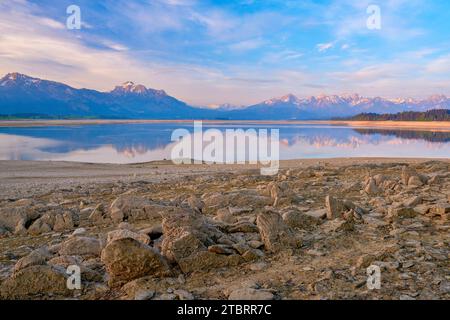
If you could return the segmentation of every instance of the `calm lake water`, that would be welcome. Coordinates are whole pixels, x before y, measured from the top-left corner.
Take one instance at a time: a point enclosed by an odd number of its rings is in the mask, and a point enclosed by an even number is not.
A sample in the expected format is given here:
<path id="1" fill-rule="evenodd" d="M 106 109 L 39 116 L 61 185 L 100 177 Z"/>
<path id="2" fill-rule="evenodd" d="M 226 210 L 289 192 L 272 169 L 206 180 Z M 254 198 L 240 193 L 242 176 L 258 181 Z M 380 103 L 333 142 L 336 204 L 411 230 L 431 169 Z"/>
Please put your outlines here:
<path id="1" fill-rule="evenodd" d="M 180 127 L 193 132 L 193 124 L 164 123 L 160 124 L 116 124 L 94 125 L 78 125 L 59 127 L 0 128 L 0 160 L 53 160 L 104 163 L 134 163 L 165 159 L 169 159 L 174 144 L 171 140 L 172 131 Z M 450 132 L 415 131 L 372 128 L 355 128 L 326 125 L 273 124 L 267 125 L 253 124 L 247 125 L 227 123 L 221 124 L 203 124 L 203 130 L 215 128 L 223 132 L 227 129 L 247 128 L 263 129 L 279 129 L 280 136 L 280 159 L 347 157 L 401 157 L 450 158 Z"/>

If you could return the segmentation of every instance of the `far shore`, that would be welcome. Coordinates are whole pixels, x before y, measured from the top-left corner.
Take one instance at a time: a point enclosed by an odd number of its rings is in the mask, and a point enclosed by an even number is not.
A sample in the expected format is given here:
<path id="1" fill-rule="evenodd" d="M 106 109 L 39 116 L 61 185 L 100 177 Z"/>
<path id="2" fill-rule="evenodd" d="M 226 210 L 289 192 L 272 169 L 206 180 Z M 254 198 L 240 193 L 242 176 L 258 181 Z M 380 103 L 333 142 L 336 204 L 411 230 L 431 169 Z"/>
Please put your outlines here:
<path id="1" fill-rule="evenodd" d="M 93 119 L 81 119 L 79 120 L 0 120 L 0 127 L 32 127 L 55 126 L 86 125 L 124 124 L 146 124 L 169 123 L 191 123 L 194 121 L 201 121 L 208 124 L 216 124 L 226 123 L 241 124 L 280 125 L 286 125 L 291 124 L 296 125 L 327 125 L 357 127 L 373 127 L 389 129 L 414 129 L 450 132 L 450 121 L 431 121 L 427 122 L 413 121 L 345 121 L 323 120 L 291 120 L 293 121 L 285 120 L 278 121 L 264 120 L 135 120 L 125 119 L 121 120 Z"/>

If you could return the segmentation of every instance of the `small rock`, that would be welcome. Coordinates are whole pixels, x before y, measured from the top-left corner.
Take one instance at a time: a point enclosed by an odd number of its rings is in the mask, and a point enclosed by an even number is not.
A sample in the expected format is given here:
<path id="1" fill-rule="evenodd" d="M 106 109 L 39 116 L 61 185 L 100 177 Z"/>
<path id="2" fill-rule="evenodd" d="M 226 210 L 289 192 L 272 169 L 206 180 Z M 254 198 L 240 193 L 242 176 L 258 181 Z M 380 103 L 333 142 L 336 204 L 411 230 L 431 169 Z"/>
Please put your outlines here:
<path id="1" fill-rule="evenodd" d="M 424 215 L 430 212 L 431 208 L 431 206 L 426 204 L 422 204 L 414 207 L 414 209 L 418 214 L 423 215 Z"/>
<path id="2" fill-rule="evenodd" d="M 226 255 L 218 254 L 207 251 L 199 251 L 184 258 L 179 259 L 178 262 L 181 270 L 186 273 L 202 270 L 212 270 L 210 269 L 229 267 L 236 266 L 242 263 L 243 259 L 240 255 L 234 254 L 230 255 Z"/>
<path id="3" fill-rule="evenodd" d="M 203 201 L 194 195 L 191 195 L 187 200 L 189 207 L 200 212 L 202 212 L 204 205 Z"/>
<path id="4" fill-rule="evenodd" d="M 258 263 L 254 263 L 249 266 L 249 269 L 253 271 L 261 271 L 267 268 L 267 263 L 263 262 L 256 262 Z"/>
<path id="5" fill-rule="evenodd" d="M 294 210 L 290 210 L 290 211 L 284 213 L 282 217 L 285 223 L 289 226 L 295 228 L 310 229 L 318 224 L 319 224 L 320 219 L 315 218 L 310 215 L 307 215 L 299 211 Z"/>
<path id="6" fill-rule="evenodd" d="M 250 249 L 250 246 L 243 242 L 239 242 L 232 245 L 233 249 L 235 249 L 239 254 L 243 255 L 244 253 Z"/>
<path id="7" fill-rule="evenodd" d="M 369 179 L 364 190 L 367 194 L 372 195 L 378 194 L 380 191 L 378 187 L 377 186 L 376 180 L 373 178 L 369 178 Z"/>
<path id="8" fill-rule="evenodd" d="M 362 216 L 364 223 L 371 227 L 376 229 L 379 228 L 383 228 L 389 225 L 388 223 L 382 220 L 369 216 Z"/>
<path id="9" fill-rule="evenodd" d="M 155 300 L 176 300 L 177 296 L 178 295 L 166 293 L 164 294 L 163 294 L 156 298 Z"/>
<path id="10" fill-rule="evenodd" d="M 57 256 L 49 260 L 48 263 L 50 265 L 56 266 L 60 266 L 66 268 L 71 265 L 80 265 L 81 263 L 81 259 L 78 259 L 80 258 L 73 256 L 69 256 L 64 255 L 60 256 Z"/>
<path id="11" fill-rule="evenodd" d="M 314 256 L 324 256 L 327 255 L 323 252 L 318 250 L 312 249 L 310 249 L 305 252 L 308 254 Z"/>
<path id="12" fill-rule="evenodd" d="M 142 301 L 145 300 L 149 300 L 153 298 L 155 294 L 155 291 L 151 290 L 141 290 L 143 289 L 135 291 L 134 300 L 138 300 Z"/>
<path id="13" fill-rule="evenodd" d="M 369 267 L 372 263 L 373 261 L 377 260 L 377 255 L 365 254 L 361 256 L 360 256 L 357 261 L 356 264 L 356 268 L 365 268 Z"/>
<path id="14" fill-rule="evenodd" d="M 423 181 L 417 176 L 412 176 L 408 181 L 408 186 L 411 187 L 420 187 L 424 185 Z"/>
<path id="15" fill-rule="evenodd" d="M 434 213 L 443 217 L 450 213 L 450 204 L 447 204 L 443 203 L 435 206 L 432 210 Z"/>
<path id="16" fill-rule="evenodd" d="M 158 279 L 154 278 L 151 276 L 144 277 L 138 278 L 127 283 L 122 287 L 122 291 L 124 291 L 129 299 L 138 300 L 148 300 L 154 297 L 156 291 Z"/>
<path id="17" fill-rule="evenodd" d="M 375 182 L 376 186 L 381 186 L 383 183 L 384 182 L 388 179 L 385 175 L 381 174 L 378 174 L 372 177 Z"/>
<path id="18" fill-rule="evenodd" d="M 16 273 L 21 270 L 28 267 L 35 265 L 45 265 L 47 260 L 51 257 L 51 255 L 49 251 L 45 248 L 41 248 L 31 252 L 31 253 L 17 261 L 17 263 L 15 264 L 13 272 Z"/>
<path id="19" fill-rule="evenodd" d="M 242 288 L 244 289 L 240 289 L 232 291 L 228 298 L 228 300 L 272 300 L 274 299 L 274 295 L 269 291 L 265 290 L 261 290 L 250 288 Z"/>
<path id="20" fill-rule="evenodd" d="M 237 222 L 237 218 L 231 214 L 230 210 L 227 208 L 222 208 L 218 210 L 214 218 L 214 220 L 219 221 L 230 224 L 233 224 Z"/>
<path id="21" fill-rule="evenodd" d="M 94 282 L 103 281 L 103 274 L 100 273 L 82 264 L 81 257 L 71 256 L 57 256 L 48 261 L 48 264 L 55 267 L 62 267 L 66 270 L 69 266 L 74 265 L 80 267 L 81 275 L 81 279 L 90 282 Z"/>
<path id="22" fill-rule="evenodd" d="M 117 227 L 119 228 L 117 229 L 130 230 L 128 231 L 133 231 L 133 228 L 130 223 L 126 222 L 122 222 L 120 223 L 119 223 Z"/>
<path id="23" fill-rule="evenodd" d="M 10 232 L 6 229 L 2 227 L 0 227 L 0 239 L 6 238 L 11 236 L 11 232 Z"/>
<path id="24" fill-rule="evenodd" d="M 327 196 L 325 200 L 325 203 L 327 211 L 327 218 L 330 220 L 337 218 L 342 217 L 344 213 L 352 209 L 355 209 L 356 207 L 352 202 L 344 200 L 344 201 L 335 198 L 331 196 Z"/>
<path id="25" fill-rule="evenodd" d="M 422 197 L 420 196 L 415 196 L 413 197 L 408 199 L 402 204 L 406 207 L 414 207 L 418 205 L 422 202 Z"/>
<path id="26" fill-rule="evenodd" d="M 121 195 L 115 200 L 111 203 L 109 211 L 110 211 L 110 216 L 114 223 L 119 223 L 125 221 L 135 221 L 147 219 L 160 218 L 161 216 L 161 212 L 165 210 L 166 208 L 155 203 L 143 197 L 130 195 Z"/>
<path id="27" fill-rule="evenodd" d="M 111 243 L 111 242 L 119 239 L 130 238 L 134 239 L 135 240 L 148 245 L 151 241 L 149 236 L 145 234 L 140 233 L 136 233 L 127 229 L 118 229 L 120 230 L 116 230 L 108 232 L 107 237 L 107 244 Z"/>
<path id="28" fill-rule="evenodd" d="M 77 228 L 76 231 L 75 229 L 71 235 L 74 236 L 78 236 L 86 233 L 88 231 L 84 228 Z"/>
<path id="29" fill-rule="evenodd" d="M 417 172 L 412 168 L 407 166 L 404 166 L 402 169 L 402 173 L 401 175 L 403 184 L 406 185 L 408 185 L 408 183 L 411 177 L 413 176 L 417 176 Z"/>
<path id="30" fill-rule="evenodd" d="M 443 294 L 449 294 L 450 292 L 450 281 L 443 280 L 445 281 L 441 281 L 439 288 L 440 292 Z"/>
<path id="31" fill-rule="evenodd" d="M 388 208 L 388 213 L 387 218 L 391 220 L 396 220 L 406 218 L 413 218 L 417 216 L 417 212 L 413 208 L 409 207 L 405 207 L 395 208 L 392 207 Z"/>
<path id="32" fill-rule="evenodd" d="M 111 220 L 109 214 L 107 210 L 103 204 L 98 204 L 94 209 L 88 208 L 83 210 L 80 212 L 80 216 L 86 214 L 83 214 L 83 211 L 86 211 L 86 213 L 90 211 L 91 211 L 89 217 L 88 215 L 88 219 L 97 225 L 105 224 L 111 222 Z"/>
<path id="33" fill-rule="evenodd" d="M 33 223 L 28 229 L 28 233 L 35 236 L 38 235 L 45 233 L 51 232 L 52 231 L 52 227 L 47 223 L 46 224 L 45 219 L 41 218 L 40 218 L 34 222 Z"/>
<path id="34" fill-rule="evenodd" d="M 246 260 L 244 261 L 253 261 L 261 258 L 264 257 L 264 252 L 258 249 L 251 249 L 244 252 L 245 253 L 241 256 Z"/>
<path id="35" fill-rule="evenodd" d="M 402 263 L 402 268 L 406 269 L 408 268 L 412 268 L 410 267 L 414 266 L 414 262 L 410 261 L 409 261 Z"/>
<path id="36" fill-rule="evenodd" d="M 185 284 L 186 282 L 186 280 L 183 274 L 180 274 L 177 279 L 179 284 Z"/>
<path id="37" fill-rule="evenodd" d="M 81 220 L 85 220 L 89 219 L 89 218 L 94 209 L 96 208 L 92 207 L 82 208 L 80 207 L 79 215 L 79 219 Z"/>
<path id="38" fill-rule="evenodd" d="M 179 289 L 178 290 L 174 290 L 173 294 L 177 295 L 179 300 L 194 300 L 194 298 L 193 294 L 185 290 Z"/>
<path id="39" fill-rule="evenodd" d="M 249 233 L 258 232 L 258 230 L 257 226 L 253 223 L 249 221 L 240 221 L 236 223 L 226 227 L 226 231 L 229 233 L 240 233 L 238 232 Z"/>
<path id="40" fill-rule="evenodd" d="M 352 220 L 347 220 L 341 219 L 337 218 L 339 219 L 330 220 L 326 222 L 321 226 L 324 232 L 327 233 L 345 231 L 353 231 L 354 229 L 354 221 Z"/>
<path id="41" fill-rule="evenodd" d="M 56 215 L 53 230 L 56 231 L 61 231 L 74 228 L 75 225 L 74 216 L 72 212 L 67 212 L 65 213 Z"/>
<path id="42" fill-rule="evenodd" d="M 225 245 L 213 245 L 208 247 L 208 251 L 211 252 L 219 254 L 230 255 L 235 253 L 235 252 L 232 248 L 232 247 Z"/>
<path id="43" fill-rule="evenodd" d="M 61 245 L 61 248 L 59 252 L 60 255 L 70 255 L 75 256 L 80 255 L 78 256 L 91 255 L 96 256 L 100 255 L 102 247 L 100 241 L 97 239 L 88 237 L 84 237 L 76 236 L 77 237 L 72 237 Z"/>
<path id="44" fill-rule="evenodd" d="M 310 211 L 305 212 L 305 215 L 307 215 L 317 219 L 320 220 L 324 219 L 327 215 L 327 209 L 320 209 L 316 210 Z"/>
<path id="45" fill-rule="evenodd" d="M 248 241 L 248 245 L 252 248 L 257 249 L 261 248 L 264 244 L 263 242 L 256 240 L 250 240 L 252 241 Z"/>

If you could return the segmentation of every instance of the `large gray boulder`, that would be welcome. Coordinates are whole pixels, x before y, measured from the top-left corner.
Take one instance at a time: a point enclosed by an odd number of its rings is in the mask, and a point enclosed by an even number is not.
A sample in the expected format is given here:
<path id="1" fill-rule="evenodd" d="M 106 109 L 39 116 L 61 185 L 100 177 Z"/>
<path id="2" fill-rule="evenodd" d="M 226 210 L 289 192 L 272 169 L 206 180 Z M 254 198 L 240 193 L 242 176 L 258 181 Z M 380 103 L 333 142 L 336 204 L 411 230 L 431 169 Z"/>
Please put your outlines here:
<path id="1" fill-rule="evenodd" d="M 207 270 L 235 265 L 243 261 L 241 255 L 230 253 L 230 255 L 226 255 L 208 251 L 208 248 L 213 246 L 226 239 L 228 242 L 233 243 L 232 239 L 226 234 L 213 225 L 201 214 L 195 211 L 179 211 L 178 213 L 170 215 L 164 217 L 162 226 L 163 228 L 164 238 L 162 244 L 162 254 L 172 262 L 178 264 L 184 273 L 201 270 Z"/>
<path id="2" fill-rule="evenodd" d="M 132 222 L 142 220 L 161 219 L 161 214 L 166 212 L 172 208 L 164 206 L 147 199 L 143 197 L 130 195 L 121 195 L 111 203 L 109 210 L 110 212 L 110 216 L 114 223 L 119 223 L 125 221 Z"/>
<path id="3" fill-rule="evenodd" d="M 64 296 L 68 295 L 72 292 L 67 288 L 67 281 L 68 275 L 64 272 L 65 270 L 46 265 L 32 265 L 32 266 L 22 269 L 14 273 L 11 277 L 6 279 L 2 284 L 0 288 L 0 295 L 2 299 L 30 299 L 37 295 L 51 295 L 54 297 L 59 295 Z"/>
<path id="4" fill-rule="evenodd" d="M 261 238 L 265 245 L 266 250 L 273 252 L 278 252 L 285 249 L 293 249 L 297 248 L 301 246 L 301 240 L 297 236 L 291 227 L 286 224 L 278 213 L 273 211 L 266 211 L 261 213 L 257 217 L 257 226 L 260 232 Z"/>
<path id="5" fill-rule="evenodd" d="M 166 276 L 171 274 L 170 268 L 165 258 L 155 249 L 132 238 L 122 238 L 111 242 L 104 248 L 101 254 L 101 260 L 104 264 L 109 275 L 111 284 L 126 282 L 145 276 L 151 275 L 158 276 Z"/>
<path id="6" fill-rule="evenodd" d="M 35 220 L 40 217 L 40 213 L 33 209 L 34 202 L 30 200 L 19 200 L 8 206 L 0 208 L 0 226 L 6 230 L 15 233 L 16 229 L 25 230 Z M 20 226 L 20 228 L 17 227 Z"/>

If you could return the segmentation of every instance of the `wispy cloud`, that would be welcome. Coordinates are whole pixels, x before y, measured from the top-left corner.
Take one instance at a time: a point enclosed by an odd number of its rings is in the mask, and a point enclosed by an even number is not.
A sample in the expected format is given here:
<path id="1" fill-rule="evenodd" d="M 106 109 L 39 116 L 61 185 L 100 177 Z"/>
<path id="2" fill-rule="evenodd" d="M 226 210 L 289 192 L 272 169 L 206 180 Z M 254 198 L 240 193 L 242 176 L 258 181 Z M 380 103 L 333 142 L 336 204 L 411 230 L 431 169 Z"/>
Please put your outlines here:
<path id="1" fill-rule="evenodd" d="M 317 46 L 316 46 L 319 52 L 324 52 L 334 47 L 334 43 L 332 42 L 328 42 L 330 43 L 325 43 L 317 44 Z"/>
<path id="2" fill-rule="evenodd" d="M 239 52 L 252 50 L 260 48 L 265 44 L 264 40 L 257 38 L 259 39 L 252 39 L 246 40 L 231 44 L 229 47 L 232 51 L 236 51 Z"/>
<path id="3" fill-rule="evenodd" d="M 441 56 L 429 62 L 426 67 L 426 72 L 434 74 L 448 74 L 450 71 L 450 54 L 448 55 Z"/>

